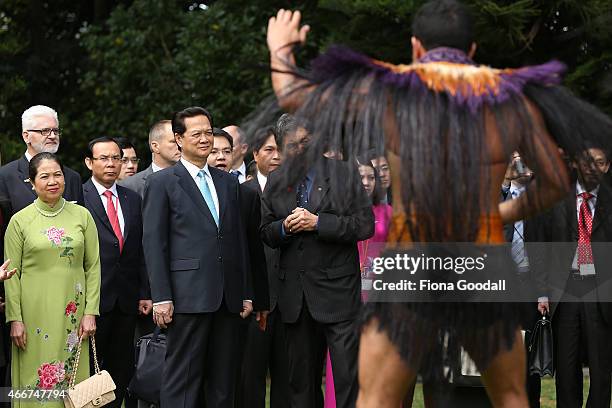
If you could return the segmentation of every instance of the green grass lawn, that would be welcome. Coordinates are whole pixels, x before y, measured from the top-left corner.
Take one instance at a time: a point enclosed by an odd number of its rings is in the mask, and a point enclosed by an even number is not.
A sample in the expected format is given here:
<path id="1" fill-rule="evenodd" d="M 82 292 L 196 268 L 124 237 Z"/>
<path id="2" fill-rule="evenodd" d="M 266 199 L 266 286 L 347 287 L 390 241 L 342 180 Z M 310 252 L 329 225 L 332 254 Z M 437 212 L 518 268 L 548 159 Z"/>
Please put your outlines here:
<path id="1" fill-rule="evenodd" d="M 554 378 L 546 377 L 542 379 L 541 396 L 541 408 L 556 408 L 555 385 Z M 422 389 L 421 384 L 417 384 L 414 397 L 413 408 L 424 408 Z M 585 405 L 586 403 L 589 385 L 589 379 L 586 377 L 583 384 L 583 399 Z M 266 407 L 269 407 L 269 387 L 266 400 Z M 324 385 L 323 390 L 324 392 Z"/>
<path id="2" fill-rule="evenodd" d="M 540 401 L 541 403 L 541 408 L 556 408 L 555 384 L 554 379 L 549 377 L 542 378 L 541 395 Z M 424 408 L 422 389 L 421 384 L 417 384 L 417 388 L 414 397 L 413 408 Z M 589 379 L 585 377 L 583 384 L 583 404 L 586 405 L 589 385 Z"/>

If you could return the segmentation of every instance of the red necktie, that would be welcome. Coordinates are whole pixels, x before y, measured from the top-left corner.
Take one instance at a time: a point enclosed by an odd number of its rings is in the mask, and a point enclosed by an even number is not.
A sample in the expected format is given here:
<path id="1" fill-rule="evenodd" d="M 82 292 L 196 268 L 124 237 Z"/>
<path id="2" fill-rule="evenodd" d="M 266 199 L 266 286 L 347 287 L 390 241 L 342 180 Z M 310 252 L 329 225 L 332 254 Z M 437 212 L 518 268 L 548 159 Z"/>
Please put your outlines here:
<path id="1" fill-rule="evenodd" d="M 123 237 L 121 232 L 119 220 L 117 212 L 114 204 L 112 198 L 113 194 L 109 189 L 103 193 L 107 200 L 107 207 L 106 205 L 107 214 L 113 230 L 119 242 L 120 253 L 123 248 Z"/>
<path id="2" fill-rule="evenodd" d="M 579 194 L 583 200 L 580 206 L 578 221 L 578 258 L 577 262 L 579 267 L 582 264 L 592 264 L 593 262 L 592 249 L 590 244 L 591 240 L 592 224 L 592 218 L 590 209 L 587 201 L 594 196 L 588 192 L 584 192 Z"/>

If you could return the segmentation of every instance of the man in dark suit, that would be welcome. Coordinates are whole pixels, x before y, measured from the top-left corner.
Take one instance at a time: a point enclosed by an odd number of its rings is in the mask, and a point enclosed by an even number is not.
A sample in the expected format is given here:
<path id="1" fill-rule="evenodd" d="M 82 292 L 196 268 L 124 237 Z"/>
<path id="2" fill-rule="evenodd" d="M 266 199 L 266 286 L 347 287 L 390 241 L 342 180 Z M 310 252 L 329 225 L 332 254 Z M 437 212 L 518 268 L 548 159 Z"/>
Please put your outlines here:
<path id="1" fill-rule="evenodd" d="M 118 185 L 128 188 L 138 193 L 141 198 L 143 198 L 146 181 L 149 176 L 155 172 L 174 165 L 180 158 L 180 153 L 172 132 L 171 124 L 171 120 L 162 120 L 155 123 L 151 128 L 148 135 L 149 141 L 149 145 L 152 155 L 152 162 L 147 168 L 137 173 L 118 182 Z M 147 315 L 140 314 L 137 319 L 137 323 L 135 335 L 135 343 L 141 337 L 154 331 L 155 327 L 151 314 Z M 131 408 L 136 406 L 135 401 L 128 395 L 126 398 L 126 408 Z"/>
<path id="2" fill-rule="evenodd" d="M 372 237 L 374 230 L 374 219 L 369 199 L 357 177 L 350 177 L 350 172 L 358 171 L 341 161 L 317 157 L 310 169 L 302 166 L 296 186 L 289 180 L 293 171 L 306 161 L 310 136 L 307 130 L 301 126 L 289 115 L 282 115 L 277 126 L 277 133 L 287 165 L 270 174 L 262 202 L 262 237 L 265 243 L 274 248 L 280 248 L 278 304 L 286 330 L 289 369 L 291 407 L 315 407 L 319 399 L 325 346 L 330 350 L 337 406 L 342 407 L 354 406 L 357 394 L 357 331 L 354 325 L 360 305 L 360 275 L 357 242 Z M 354 183 L 330 184 L 332 173 L 335 180 L 354 180 Z"/>
<path id="3" fill-rule="evenodd" d="M 138 193 L 142 198 L 144 194 L 144 190 L 147 177 L 155 172 L 174 165 L 180 158 L 180 154 L 172 132 L 171 124 L 171 120 L 161 120 L 153 125 L 149 132 L 149 145 L 152 155 L 152 161 L 150 166 L 132 176 L 118 182 L 119 185 L 126 187 Z"/>
<path id="4" fill-rule="evenodd" d="M 240 205 L 242 221 L 245 228 L 249 259 L 250 273 L 246 275 L 250 285 L 253 289 L 252 305 L 257 321 L 264 319 L 261 324 L 265 324 L 265 320 L 269 306 L 269 295 L 263 248 L 259 235 L 260 213 L 260 204 L 256 191 L 240 187 L 241 196 Z M 208 166 L 227 172 L 231 170 L 233 144 L 232 136 L 224 130 L 214 127 L 213 132 L 213 147 L 207 159 Z M 238 180 L 237 173 L 230 173 Z"/>
<path id="5" fill-rule="evenodd" d="M 511 255 L 516 264 L 519 278 L 525 285 L 525 290 L 530 290 L 533 283 L 538 283 L 534 280 L 536 275 L 535 270 L 539 253 L 538 247 L 532 254 L 528 249 L 531 242 L 536 242 L 539 238 L 538 226 L 540 217 L 531 218 L 504 225 L 504 234 L 506 242 L 511 243 Z M 502 201 L 515 199 L 525 192 L 528 184 L 532 181 L 533 173 L 528 167 L 524 165 L 518 152 L 514 152 L 509 166 L 506 172 L 502 186 Z M 521 318 L 521 325 L 525 333 L 525 345 L 531 342 L 532 329 L 541 315 L 531 303 L 522 303 L 518 305 Z M 530 408 L 540 408 L 541 381 L 538 374 L 530 375 L 528 371 L 526 385 Z"/>
<path id="6" fill-rule="evenodd" d="M 261 319 L 252 319 L 247 329 L 242 370 L 238 386 L 240 399 L 235 407 L 242 407 L 264 408 L 266 398 L 266 384 L 268 369 L 270 373 L 270 408 L 282 408 L 290 406 L 289 397 L 288 369 L 285 330 L 277 307 L 279 258 L 280 251 L 262 243 L 259 233 L 261 216 L 260 209 L 260 200 L 266 185 L 268 174 L 281 165 L 281 156 L 276 144 L 273 128 L 265 128 L 256 132 L 252 145 L 257 168 L 257 172 L 254 178 L 242 184 L 243 200 L 242 205 L 243 217 L 247 222 L 249 244 L 254 241 L 256 247 L 251 255 L 251 263 L 261 265 L 266 276 L 269 289 L 269 312 L 263 325 Z M 260 260 L 258 256 L 263 251 L 264 259 Z"/>
<path id="7" fill-rule="evenodd" d="M 549 310 L 555 332 L 556 381 L 557 407 L 582 407 L 583 392 L 582 357 L 586 355 L 586 361 L 589 368 L 590 384 L 587 407 L 609 407 L 611 396 L 612 349 L 610 342 L 612 331 L 612 249 L 610 245 L 612 238 L 612 191 L 606 178 L 610 165 L 610 154 L 597 147 L 588 147 L 581 156 L 574 158 L 572 165 L 578 174 L 575 187 L 565 200 L 556 205 L 547 215 L 545 241 L 555 243 L 552 254 L 547 257 L 546 274 L 547 291 L 539 299 L 539 311 Z"/>
<path id="8" fill-rule="evenodd" d="M 57 113 L 49 107 L 41 105 L 29 107 L 22 115 L 22 137 L 27 146 L 24 156 L 7 164 L 0 168 L 0 195 L 9 201 L 7 220 L 15 213 L 32 203 L 36 197 L 29 181 L 28 168 L 30 159 L 35 155 L 42 152 L 56 153 L 59 147 L 61 133 Z M 64 166 L 65 189 L 63 196 L 67 201 L 74 201 L 81 205 L 84 203 L 80 176 L 75 171 Z"/>
<path id="9" fill-rule="evenodd" d="M 247 282 L 248 264 L 243 226 L 240 215 L 240 194 L 238 181 L 229 174 L 208 166 L 206 160 L 213 146 L 212 117 L 204 108 L 192 107 L 175 113 L 171 123 L 182 157 L 176 165 L 149 176 L 145 187 L 143 215 L 147 221 L 144 225 L 144 248 L 154 304 L 154 318 L 157 324 L 167 328 L 167 352 L 161 392 L 161 407 L 213 407 L 234 407 L 234 385 L 237 366 L 235 349 L 240 326 L 240 314 L 245 318 L 252 311 L 252 291 Z M 204 400 L 199 397 L 204 384 Z"/>
<path id="10" fill-rule="evenodd" d="M 91 212 L 97 227 L 100 247 L 101 265 L 101 286 L 100 315 L 97 319 L 97 346 L 102 368 L 110 373 L 117 387 L 115 391 L 116 398 L 109 406 L 120 408 L 129 382 L 133 374 L 134 360 L 133 340 L 138 312 L 144 315 L 151 313 L 152 305 L 142 247 L 142 218 L 140 197 L 132 191 L 116 184 L 120 169 L 122 152 L 118 144 L 112 138 L 102 137 L 93 140 L 89 143 L 85 163 L 92 173 L 92 177 L 83 185 L 86 208 Z"/>

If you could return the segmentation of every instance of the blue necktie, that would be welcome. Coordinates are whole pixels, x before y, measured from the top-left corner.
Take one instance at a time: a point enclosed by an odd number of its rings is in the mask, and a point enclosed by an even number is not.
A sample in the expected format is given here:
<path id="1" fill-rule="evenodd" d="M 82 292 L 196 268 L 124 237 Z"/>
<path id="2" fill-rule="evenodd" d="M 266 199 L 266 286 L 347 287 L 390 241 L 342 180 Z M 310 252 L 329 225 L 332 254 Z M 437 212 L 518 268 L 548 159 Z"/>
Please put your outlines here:
<path id="1" fill-rule="evenodd" d="M 205 172 L 202 170 L 200 170 L 197 175 L 199 189 L 213 217 L 218 228 L 219 226 L 219 220 L 215 204 L 207 181 L 205 176 Z"/>
<path id="2" fill-rule="evenodd" d="M 232 170 L 231 169 L 230 174 L 233 176 L 238 180 L 239 180 L 240 172 L 241 171 L 236 170 Z"/>

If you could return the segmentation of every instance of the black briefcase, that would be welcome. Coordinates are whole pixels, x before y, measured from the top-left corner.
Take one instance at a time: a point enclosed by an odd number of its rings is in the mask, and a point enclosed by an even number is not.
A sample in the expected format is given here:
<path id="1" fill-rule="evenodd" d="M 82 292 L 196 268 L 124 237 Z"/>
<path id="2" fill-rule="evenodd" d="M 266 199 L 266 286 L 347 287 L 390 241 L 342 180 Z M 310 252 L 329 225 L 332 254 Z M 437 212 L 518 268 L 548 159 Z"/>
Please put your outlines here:
<path id="1" fill-rule="evenodd" d="M 160 328 L 158 326 L 153 333 L 145 335 L 139 339 L 136 345 L 135 368 L 135 373 L 128 387 L 128 391 L 131 396 L 143 401 L 154 404 L 159 405 L 161 384 L 166 353 L 166 336 L 160 332 Z"/>
<path id="2" fill-rule="evenodd" d="M 530 375 L 536 374 L 542 377 L 546 375 L 554 376 L 553 349 L 554 345 L 553 340 L 553 334 L 551 320 L 547 315 L 543 315 L 536 323 L 533 329 L 528 349 L 528 370 Z"/>

